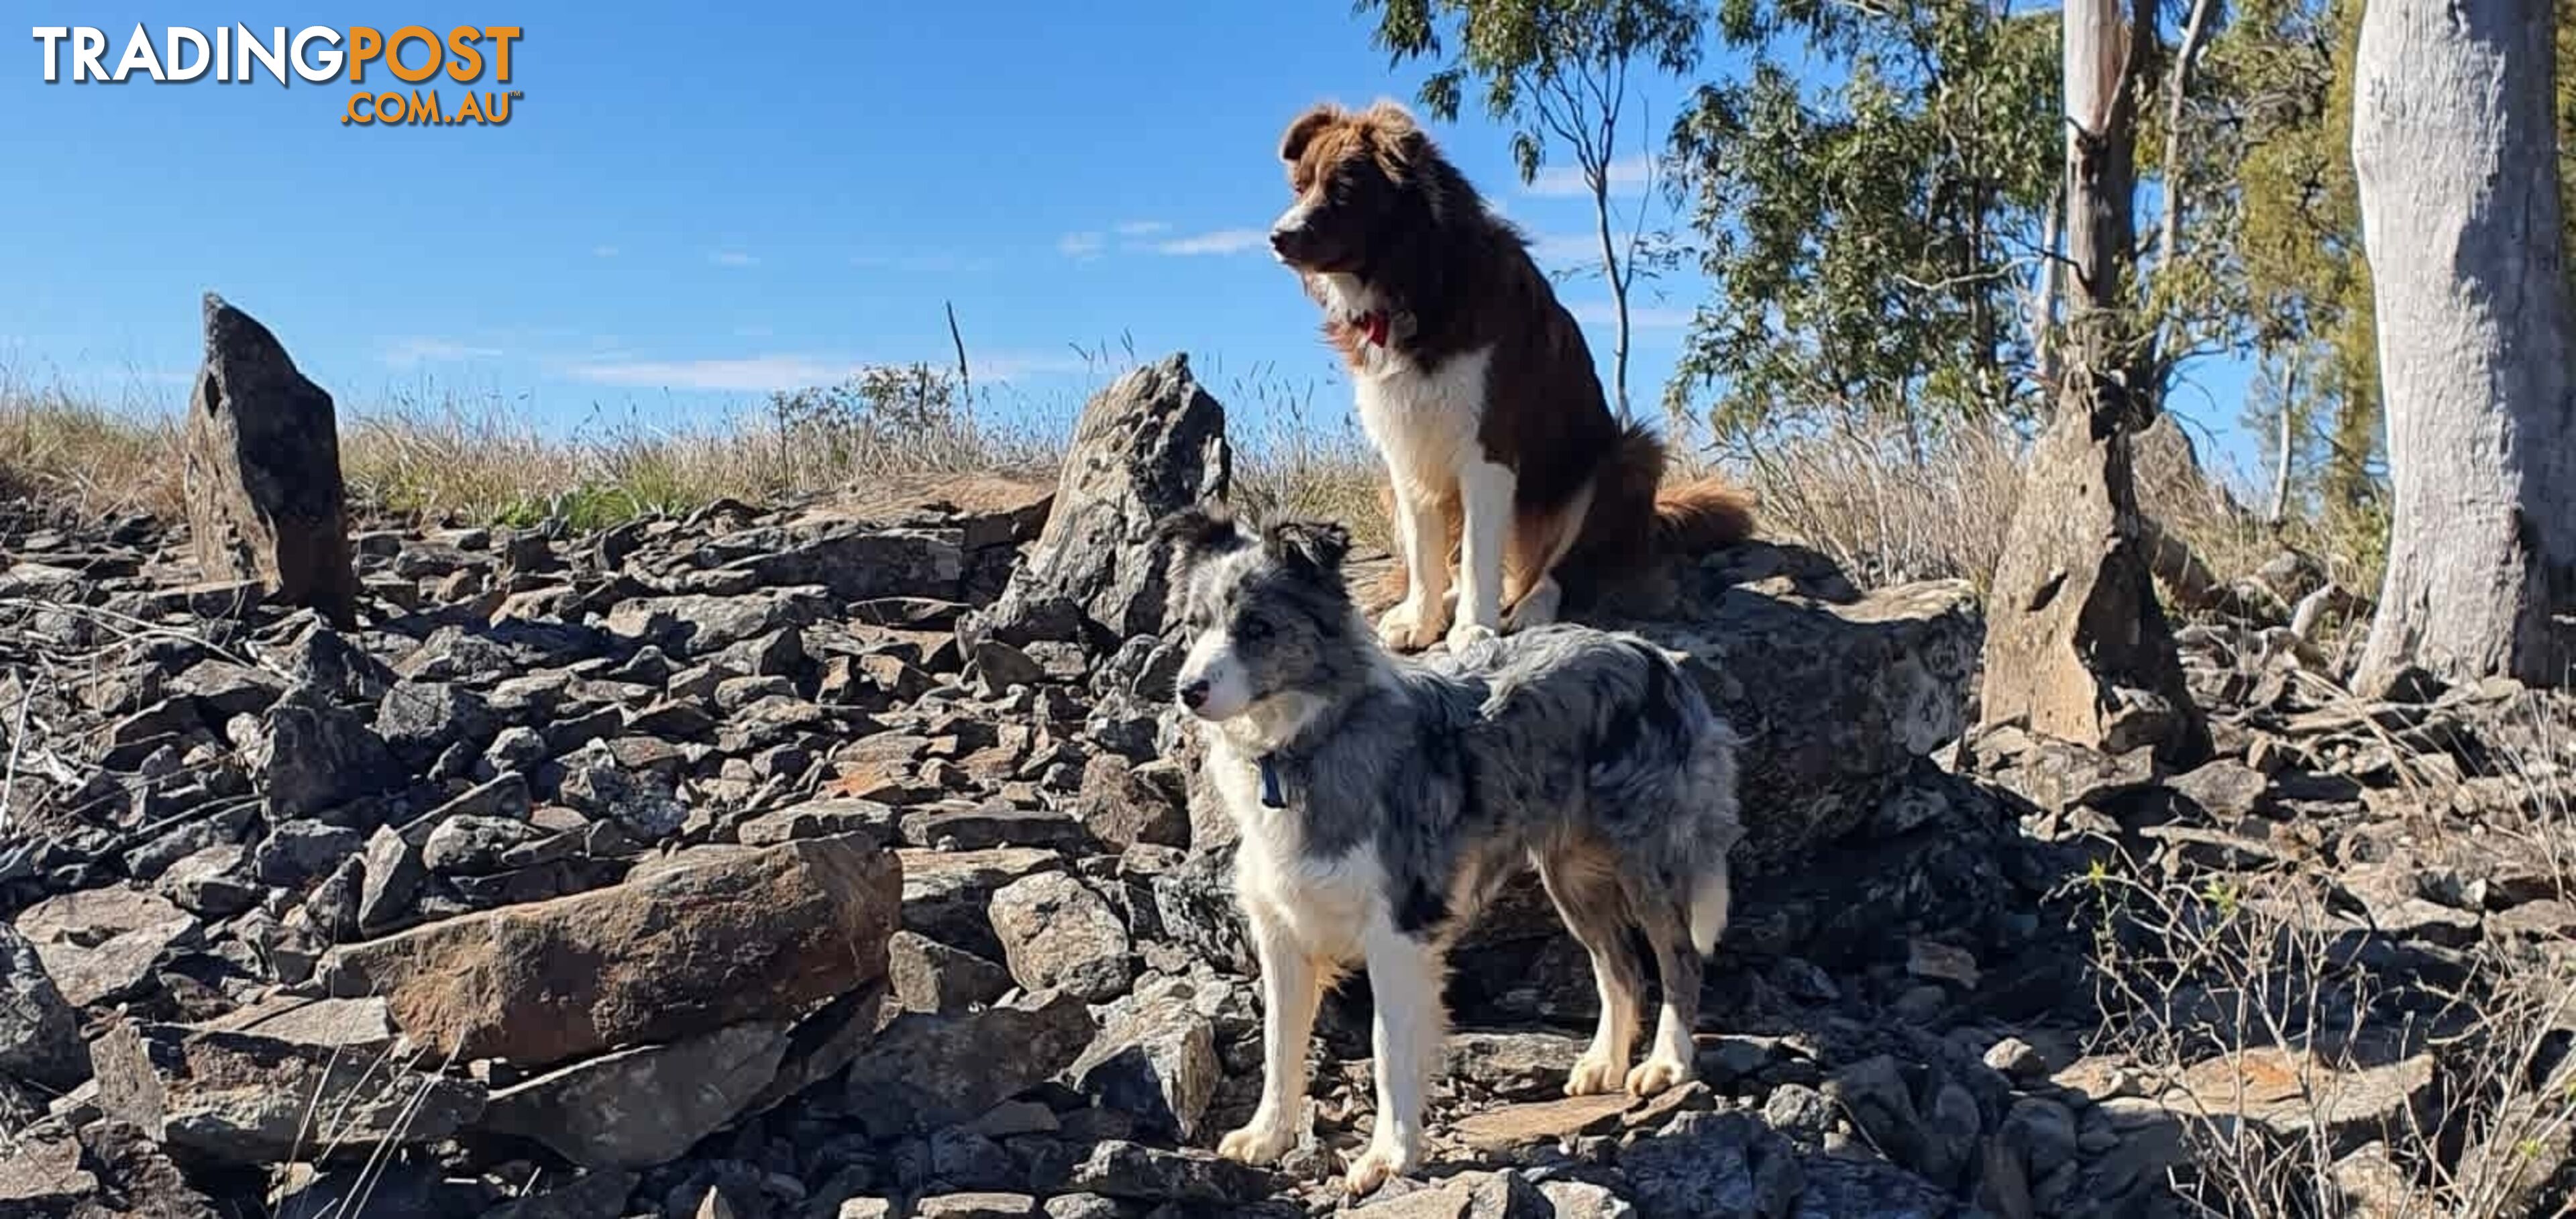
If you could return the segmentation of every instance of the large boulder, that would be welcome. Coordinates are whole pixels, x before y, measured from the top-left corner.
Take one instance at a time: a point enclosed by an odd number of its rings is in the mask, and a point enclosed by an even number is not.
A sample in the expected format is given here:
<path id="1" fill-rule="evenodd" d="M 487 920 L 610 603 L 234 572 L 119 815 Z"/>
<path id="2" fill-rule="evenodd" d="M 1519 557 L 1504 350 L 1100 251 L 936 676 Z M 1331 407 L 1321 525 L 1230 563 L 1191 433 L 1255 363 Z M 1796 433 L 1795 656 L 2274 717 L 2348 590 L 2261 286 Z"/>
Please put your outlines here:
<path id="1" fill-rule="evenodd" d="M 673 1040 L 743 1021 L 794 1017 L 813 1004 L 883 979 L 901 891 L 901 864 L 868 834 L 798 840 L 763 849 L 710 847 L 677 855 L 651 872 L 610 888 L 453 918 L 385 938 L 335 948 L 321 964 L 321 978 L 340 996 L 381 995 L 404 1034 L 461 1058 L 498 1057 L 526 1067 L 556 1063 L 614 1046 Z"/>
<path id="2" fill-rule="evenodd" d="M 187 506 L 196 558 L 208 579 L 257 581 L 271 601 L 313 606 L 342 628 L 353 624 L 357 583 L 352 561 L 334 407 L 331 396 L 300 373 L 278 340 L 262 324 L 211 292 L 203 300 L 205 354 L 194 384 L 184 436 Z"/>
<path id="3" fill-rule="evenodd" d="M 1222 406 L 1197 383 L 1183 354 L 1176 353 L 1154 364 L 1132 369 L 1086 405 L 1066 456 L 1051 514 L 996 603 L 960 628 L 968 639 L 990 637 L 1013 643 L 1083 637 L 1109 648 L 1132 636 L 1159 634 L 1167 597 L 1169 556 L 1153 539 L 1156 522 L 1171 511 L 1228 495 L 1232 465 Z"/>
<path id="4" fill-rule="evenodd" d="M 1659 622 L 1603 622 L 1635 632 L 1686 657 L 1684 665 L 1741 739 L 1739 801 L 1746 834 L 1733 859 L 1750 876 L 1783 872 L 1868 822 L 1922 759 L 1962 734 L 1983 634 L 1975 592 L 1965 580 L 1921 581 L 1842 600 L 1818 596 L 1821 581 L 1770 577 L 1748 584 L 1735 580 L 1770 566 L 1760 558 L 1769 547 L 1751 547 L 1731 561 L 1696 573 L 1684 595 L 1683 611 Z"/>

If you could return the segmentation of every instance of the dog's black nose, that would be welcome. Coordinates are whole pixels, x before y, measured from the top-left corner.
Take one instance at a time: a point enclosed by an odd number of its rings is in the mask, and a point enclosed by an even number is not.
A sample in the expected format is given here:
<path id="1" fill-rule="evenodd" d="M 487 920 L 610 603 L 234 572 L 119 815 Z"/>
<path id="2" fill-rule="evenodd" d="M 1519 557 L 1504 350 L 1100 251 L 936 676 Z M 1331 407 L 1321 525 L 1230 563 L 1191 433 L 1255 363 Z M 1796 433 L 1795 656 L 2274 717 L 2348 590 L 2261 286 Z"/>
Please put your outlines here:
<path id="1" fill-rule="evenodd" d="M 1186 708 L 1194 711 L 1200 709 L 1206 702 L 1210 693 L 1210 684 L 1204 679 L 1195 679 L 1182 686 L 1179 692 L 1179 697 Z"/>
<path id="2" fill-rule="evenodd" d="M 1283 227 L 1274 229 L 1270 232 L 1269 240 L 1274 251 L 1280 254 L 1288 254 L 1300 234 L 1299 229 Z"/>

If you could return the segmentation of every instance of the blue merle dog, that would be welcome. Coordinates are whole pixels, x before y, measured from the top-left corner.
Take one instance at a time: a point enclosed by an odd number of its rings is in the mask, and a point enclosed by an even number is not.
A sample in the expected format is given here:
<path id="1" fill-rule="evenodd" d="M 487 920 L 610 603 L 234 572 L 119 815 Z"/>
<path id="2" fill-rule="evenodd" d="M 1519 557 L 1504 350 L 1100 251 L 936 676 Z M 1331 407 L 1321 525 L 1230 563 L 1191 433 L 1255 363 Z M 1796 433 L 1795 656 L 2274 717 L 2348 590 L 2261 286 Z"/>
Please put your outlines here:
<path id="1" fill-rule="evenodd" d="M 1593 963 L 1601 1010 L 1597 1032 L 1567 1081 L 1568 1094 L 1661 1092 L 1690 1078 L 1702 965 L 1729 917 L 1729 852 L 1738 839 L 1735 737 L 1667 653 L 1637 636 L 1560 623 L 1476 641 L 1462 654 L 1402 658 L 1385 651 L 1349 596 L 1341 569 L 1349 538 L 1337 525 L 1289 522 L 1249 531 L 1220 510 L 1188 509 L 1164 520 L 1161 535 L 1173 545 L 1172 617 L 1186 633 L 1187 655 L 1175 685 L 1180 704 L 1201 723 L 1207 786 L 1242 830 L 1234 879 L 1263 973 L 1266 1075 L 1253 1119 L 1221 1140 L 1221 1156 L 1270 1163 L 1295 1145 L 1306 1086 L 1306 1051 L 1321 994 L 1346 967 L 1363 962 L 1374 1001 L 1376 1124 L 1368 1150 L 1348 1169 L 1347 1189 L 1362 1195 L 1419 1165 L 1427 1073 L 1445 1039 L 1444 954 L 1475 913 L 1526 859 Z M 1628 933 L 1642 930 L 1656 957 L 1664 1003 L 1645 1061 L 1631 1067 L 1642 985 Z"/>

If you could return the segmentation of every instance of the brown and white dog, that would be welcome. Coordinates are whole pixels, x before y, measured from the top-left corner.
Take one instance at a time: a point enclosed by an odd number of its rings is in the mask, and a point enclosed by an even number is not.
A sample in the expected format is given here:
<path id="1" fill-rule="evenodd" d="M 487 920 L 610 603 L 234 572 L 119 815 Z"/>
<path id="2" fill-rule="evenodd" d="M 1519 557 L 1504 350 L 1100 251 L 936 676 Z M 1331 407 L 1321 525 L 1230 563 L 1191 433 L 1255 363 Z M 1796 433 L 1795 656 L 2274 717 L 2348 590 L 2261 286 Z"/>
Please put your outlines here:
<path id="1" fill-rule="evenodd" d="M 1288 126 L 1280 149 L 1296 201 L 1274 224 L 1269 241 L 1325 311 L 1324 331 L 1352 373 L 1361 425 L 1388 465 L 1402 594 L 1376 625 L 1386 645 L 1411 652 L 1446 638 L 1454 650 L 1482 635 L 1543 624 L 1646 571 L 1661 556 L 1702 553 L 1748 536 L 1751 495 L 1718 479 L 1662 487 L 1666 450 L 1651 430 L 1613 417 L 1579 324 L 1557 299 L 1518 230 L 1495 214 L 1400 105 L 1382 101 L 1362 112 L 1318 105 Z M 1453 610 L 1450 559 L 1460 568 Z"/>

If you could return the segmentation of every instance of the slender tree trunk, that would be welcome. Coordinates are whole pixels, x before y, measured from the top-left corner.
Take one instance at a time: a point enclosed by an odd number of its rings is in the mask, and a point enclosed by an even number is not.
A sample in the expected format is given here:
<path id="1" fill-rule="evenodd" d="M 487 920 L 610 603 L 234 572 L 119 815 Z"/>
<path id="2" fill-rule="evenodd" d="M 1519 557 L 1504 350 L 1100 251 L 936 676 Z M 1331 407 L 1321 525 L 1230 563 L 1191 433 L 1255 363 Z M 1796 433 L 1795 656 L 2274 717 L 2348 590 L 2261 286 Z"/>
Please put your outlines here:
<path id="1" fill-rule="evenodd" d="M 2394 506 L 2387 575 L 2356 685 L 2381 691 L 2410 663 L 2454 682 L 2504 674 L 2537 685 L 2564 685 L 2576 660 L 2576 374 L 2576 329 L 2564 269 L 2554 113 L 2553 5 L 2542 0 L 2377 0 L 2364 11 L 2357 58 L 2353 148 L 2366 252 L 2371 267 Z"/>
<path id="2" fill-rule="evenodd" d="M 2143 342 L 2126 302 L 2124 276 L 2133 272 L 2137 54 L 2133 40 L 2153 37 L 2153 0 L 2141 0 L 2135 26 L 2117 0 L 2067 0 L 2063 22 L 2067 118 L 2066 247 L 2074 276 L 2065 374 L 2055 419 L 2034 449 L 1994 583 L 1980 715 L 1989 727 L 2017 723 L 2035 732 L 2114 751 L 2150 745 L 2177 762 L 2197 758 L 2208 750 L 2206 726 L 2189 696 L 2171 635 L 2156 598 L 2132 474 L 2131 432 L 2150 420 L 2156 405 L 2138 377 Z"/>
<path id="3" fill-rule="evenodd" d="M 2291 491 L 2296 440 L 2297 392 L 2299 366 L 2294 362 L 2285 373 L 2281 403 L 2278 414 L 2276 438 L 2276 464 L 2266 517 L 2266 524 L 2277 527 L 2286 519 Z"/>
<path id="4" fill-rule="evenodd" d="M 1610 168 L 1605 152 L 1616 144 L 1604 139 L 1605 159 L 1599 167 L 1591 172 L 1598 241 L 1606 281 L 1610 289 L 1614 311 L 1613 359 L 1613 391 L 1615 409 L 1622 420 L 1629 418 L 1628 368 L 1630 344 L 1630 318 L 1627 281 L 1610 225 Z"/>

